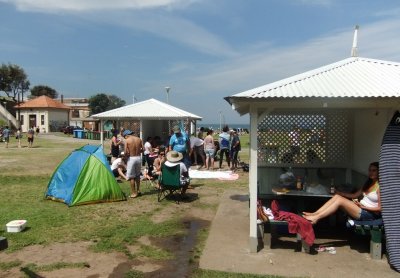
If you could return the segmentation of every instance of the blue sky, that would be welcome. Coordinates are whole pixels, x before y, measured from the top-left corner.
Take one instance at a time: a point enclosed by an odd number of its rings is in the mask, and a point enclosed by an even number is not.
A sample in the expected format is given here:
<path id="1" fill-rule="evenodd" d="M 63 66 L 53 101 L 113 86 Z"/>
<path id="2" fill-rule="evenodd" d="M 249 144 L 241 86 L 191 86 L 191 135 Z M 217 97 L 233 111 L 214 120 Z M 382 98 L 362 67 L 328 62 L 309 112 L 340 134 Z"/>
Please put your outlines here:
<path id="1" fill-rule="evenodd" d="M 355 24 L 359 24 L 358 43 L 358 56 L 400 62 L 400 1 L 352 0 L 114 0 L 0 0 L 0 63 L 18 64 L 26 71 L 32 87 L 36 85 L 48 85 L 67 97 L 89 97 L 98 93 L 115 94 L 130 104 L 134 95 L 138 101 L 153 98 L 167 102 L 166 86 L 170 87 L 169 100 L 170 104 L 203 117 L 202 123 L 220 123 L 220 110 L 224 122 L 228 124 L 248 123 L 248 116 L 240 117 L 223 98 L 256 87 L 350 57 Z"/>

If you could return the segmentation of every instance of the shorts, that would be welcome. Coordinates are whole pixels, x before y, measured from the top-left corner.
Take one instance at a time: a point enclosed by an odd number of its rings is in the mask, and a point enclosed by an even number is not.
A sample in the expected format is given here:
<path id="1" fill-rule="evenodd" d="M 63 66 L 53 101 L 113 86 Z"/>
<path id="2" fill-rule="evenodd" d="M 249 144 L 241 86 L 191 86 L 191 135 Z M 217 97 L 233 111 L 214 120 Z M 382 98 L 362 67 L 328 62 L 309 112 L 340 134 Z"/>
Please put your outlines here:
<path id="1" fill-rule="evenodd" d="M 117 168 L 113 170 L 112 170 L 114 177 L 118 177 L 119 175 L 118 168 Z"/>
<path id="2" fill-rule="evenodd" d="M 215 154 L 215 149 L 206 149 L 205 152 L 206 156 L 209 157 L 214 158 Z"/>
<path id="3" fill-rule="evenodd" d="M 140 177 L 141 169 L 141 158 L 140 156 L 137 156 L 133 157 L 129 157 L 127 163 L 127 171 L 126 176 L 128 180 L 133 179 L 139 178 Z"/>
<path id="4" fill-rule="evenodd" d="M 5 142 L 9 143 L 9 137 L 4 137 L 4 142 Z"/>
<path id="5" fill-rule="evenodd" d="M 374 220 L 382 217 L 380 216 L 382 215 L 375 213 L 371 212 L 363 209 L 361 209 L 359 219 L 357 220 L 362 221 L 367 221 Z"/>
<path id="6" fill-rule="evenodd" d="M 34 138 L 32 137 L 28 137 L 27 141 L 28 139 L 28 142 L 33 142 L 34 140 Z"/>

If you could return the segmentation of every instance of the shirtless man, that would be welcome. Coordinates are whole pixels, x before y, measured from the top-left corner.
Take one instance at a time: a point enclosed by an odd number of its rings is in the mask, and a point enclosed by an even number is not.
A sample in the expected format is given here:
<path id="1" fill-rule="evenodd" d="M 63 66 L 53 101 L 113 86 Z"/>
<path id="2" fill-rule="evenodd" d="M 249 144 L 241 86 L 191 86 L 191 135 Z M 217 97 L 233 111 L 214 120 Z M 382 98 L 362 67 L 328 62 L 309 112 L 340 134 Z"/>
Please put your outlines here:
<path id="1" fill-rule="evenodd" d="M 133 135 L 133 132 L 130 130 L 125 130 L 123 133 L 125 140 L 124 146 L 125 154 L 128 158 L 127 163 L 127 167 L 126 178 L 130 181 L 131 193 L 130 198 L 136 198 L 141 194 L 139 190 L 140 186 L 141 159 L 141 154 L 143 151 L 143 145 L 142 140 L 138 137 Z"/>

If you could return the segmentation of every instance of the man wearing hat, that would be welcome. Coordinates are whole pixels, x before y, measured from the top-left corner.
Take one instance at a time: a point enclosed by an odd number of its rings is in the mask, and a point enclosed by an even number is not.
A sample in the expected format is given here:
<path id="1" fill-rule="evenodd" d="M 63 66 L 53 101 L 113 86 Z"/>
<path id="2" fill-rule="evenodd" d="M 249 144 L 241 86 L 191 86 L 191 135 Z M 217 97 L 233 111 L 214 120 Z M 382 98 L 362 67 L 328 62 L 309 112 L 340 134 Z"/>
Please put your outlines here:
<path id="1" fill-rule="evenodd" d="M 189 178 L 188 170 L 184 163 L 181 161 L 183 157 L 182 153 L 175 151 L 169 151 L 166 156 L 167 160 L 164 164 L 167 167 L 173 167 L 177 165 L 180 165 L 180 169 L 181 185 L 183 185 L 182 189 L 181 194 L 185 194 L 186 190 L 188 189 L 189 181 L 188 176 Z"/>
<path id="2" fill-rule="evenodd" d="M 125 130 L 123 133 L 124 138 L 126 139 L 124 148 L 125 152 L 125 156 L 128 157 L 127 163 L 127 167 L 126 178 L 130 181 L 131 193 L 130 198 L 135 198 L 140 195 L 141 195 L 140 190 L 140 184 L 141 162 L 141 154 L 143 151 L 143 145 L 142 140 L 138 137 L 133 135 L 133 132 L 130 130 Z"/>
<path id="3" fill-rule="evenodd" d="M 188 152 L 190 149 L 190 143 L 189 139 L 186 135 L 182 133 L 180 128 L 177 124 L 173 128 L 174 133 L 171 137 L 169 143 L 169 151 L 175 151 L 181 153 L 183 156 L 183 162 L 187 169 L 190 165 L 190 164 Z"/>

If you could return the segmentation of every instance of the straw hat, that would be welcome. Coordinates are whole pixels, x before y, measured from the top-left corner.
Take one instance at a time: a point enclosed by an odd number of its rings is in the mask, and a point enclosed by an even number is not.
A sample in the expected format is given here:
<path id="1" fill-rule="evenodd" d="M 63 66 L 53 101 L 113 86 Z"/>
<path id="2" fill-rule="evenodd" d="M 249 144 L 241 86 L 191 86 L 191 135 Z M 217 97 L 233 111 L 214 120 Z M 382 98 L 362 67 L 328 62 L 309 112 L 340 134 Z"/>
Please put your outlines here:
<path id="1" fill-rule="evenodd" d="M 166 156 L 167 160 L 171 162 L 179 162 L 183 157 L 182 153 L 181 153 L 174 151 L 169 151 Z"/>

